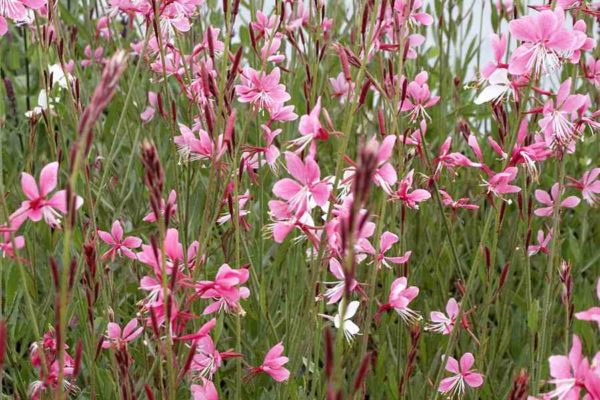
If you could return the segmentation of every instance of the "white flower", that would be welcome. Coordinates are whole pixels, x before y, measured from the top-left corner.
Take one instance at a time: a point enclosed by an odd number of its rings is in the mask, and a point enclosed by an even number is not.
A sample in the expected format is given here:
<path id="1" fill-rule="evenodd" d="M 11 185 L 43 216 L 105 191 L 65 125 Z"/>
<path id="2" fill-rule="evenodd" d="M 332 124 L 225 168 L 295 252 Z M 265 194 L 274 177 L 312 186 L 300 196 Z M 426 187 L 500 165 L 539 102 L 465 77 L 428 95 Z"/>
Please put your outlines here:
<path id="1" fill-rule="evenodd" d="M 359 301 L 353 301 L 349 303 L 347 307 L 344 306 L 344 299 L 339 304 L 338 313 L 333 317 L 326 315 L 321 314 L 321 316 L 333 322 L 336 329 L 340 329 L 342 327 L 345 336 L 348 342 L 352 342 L 355 335 L 359 334 L 359 327 L 351 320 L 356 313 L 360 304 Z M 344 308 L 344 316 L 342 319 L 341 314 Z"/>
<path id="2" fill-rule="evenodd" d="M 511 90 L 511 83 L 508 77 L 508 73 L 507 69 L 499 68 L 494 71 L 489 77 L 488 81 L 489 85 L 483 89 L 483 90 L 475 100 L 475 104 L 482 104 L 491 101 L 501 99 L 505 95 Z"/>

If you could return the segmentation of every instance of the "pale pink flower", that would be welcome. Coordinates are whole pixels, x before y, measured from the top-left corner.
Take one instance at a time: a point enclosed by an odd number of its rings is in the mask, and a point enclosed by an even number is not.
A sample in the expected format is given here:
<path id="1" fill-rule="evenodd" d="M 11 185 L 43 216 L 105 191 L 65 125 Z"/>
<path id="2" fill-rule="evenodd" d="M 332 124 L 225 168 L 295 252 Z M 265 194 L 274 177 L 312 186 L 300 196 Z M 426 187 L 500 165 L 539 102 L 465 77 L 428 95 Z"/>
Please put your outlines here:
<path id="1" fill-rule="evenodd" d="M 332 97 L 339 98 L 341 104 L 345 104 L 346 102 L 351 100 L 354 93 L 355 87 L 355 83 L 347 80 L 343 72 L 341 72 L 334 78 L 329 78 L 329 82 L 331 86 L 332 90 Z"/>
<path id="2" fill-rule="evenodd" d="M 587 36 L 586 32 L 587 28 L 586 22 L 580 18 L 573 26 L 574 42 L 572 52 L 566 54 L 565 56 L 568 56 L 570 62 L 574 64 L 578 64 L 581 58 L 582 52 L 587 51 L 594 50 L 595 42 L 593 38 Z"/>
<path id="3" fill-rule="evenodd" d="M 491 33 L 491 45 L 494 57 L 494 61 L 491 61 L 484 65 L 481 71 L 482 78 L 487 80 L 496 70 L 500 69 L 504 69 L 508 66 L 503 61 L 504 55 L 505 57 L 508 41 L 508 36 L 504 33 L 501 37 L 494 33 Z"/>
<path id="4" fill-rule="evenodd" d="M 553 379 L 549 379 L 548 383 L 555 385 L 555 389 L 543 396 L 549 399 L 556 398 L 560 400 L 565 400 L 578 399 L 586 376 L 589 370 L 589 363 L 587 359 L 582 356 L 582 346 L 578 336 L 573 335 L 573 344 L 568 356 L 563 355 L 553 356 L 549 357 L 550 374 Z"/>
<path id="5" fill-rule="evenodd" d="M 426 190 L 422 189 L 418 189 L 412 190 L 413 178 L 414 170 L 411 170 L 399 183 L 398 189 L 396 191 L 392 196 L 392 199 L 399 200 L 403 201 L 406 206 L 413 209 L 419 209 L 418 203 L 425 201 L 431 198 L 431 194 Z"/>
<path id="6" fill-rule="evenodd" d="M 419 288 L 415 286 L 407 286 L 407 277 L 401 277 L 394 280 L 391 287 L 387 306 L 393 308 L 405 322 L 410 322 L 421 319 L 421 316 L 415 311 L 409 308 L 408 306 L 417 296 L 419 292 Z"/>
<path id="7" fill-rule="evenodd" d="M 400 21 L 404 21 L 409 22 L 413 24 L 427 26 L 433 24 L 433 17 L 426 13 L 418 10 L 423 6 L 423 0 L 397 0 L 394 4 L 394 10 L 398 13 L 398 17 Z"/>
<path id="8" fill-rule="evenodd" d="M 277 15 L 273 15 L 269 17 L 260 10 L 258 10 L 256 14 L 256 21 L 250 22 L 250 27 L 261 34 L 266 35 L 270 35 L 274 29 L 277 22 Z"/>
<path id="9" fill-rule="evenodd" d="M 232 312 L 244 315 L 244 311 L 239 302 L 242 299 L 249 298 L 250 292 L 247 287 L 242 286 L 249 278 L 249 271 L 245 268 L 234 270 L 228 264 L 224 264 L 219 268 L 214 281 L 201 281 L 195 284 L 196 293 L 203 299 L 212 299 L 213 303 L 208 306 L 204 309 L 203 314 L 206 315 L 219 311 Z"/>
<path id="10" fill-rule="evenodd" d="M 112 225 L 110 233 L 105 231 L 99 230 L 97 232 L 102 241 L 103 241 L 112 247 L 101 256 L 103 260 L 109 259 L 114 260 L 116 254 L 123 255 L 133 260 L 137 259 L 136 254 L 131 250 L 140 247 L 142 243 L 141 239 L 134 236 L 130 236 L 123 238 L 123 229 L 119 221 L 115 220 Z"/>
<path id="11" fill-rule="evenodd" d="M 255 367 L 252 371 L 252 375 L 261 372 L 265 373 L 272 377 L 276 382 L 282 382 L 289 379 L 290 373 L 284 366 L 290 360 L 282 355 L 284 350 L 284 345 L 280 342 L 269 350 L 264 359 L 263 363 L 259 367 Z"/>
<path id="12" fill-rule="evenodd" d="M 446 308 L 446 314 L 439 311 L 432 311 L 430 314 L 431 323 L 427 325 L 426 329 L 444 335 L 448 335 L 453 331 L 460 309 L 458 302 L 454 298 L 450 298 L 447 303 Z"/>
<path id="13" fill-rule="evenodd" d="M 108 322 L 107 333 L 102 343 L 102 348 L 107 349 L 113 347 L 117 349 L 124 347 L 127 343 L 132 341 L 139 337 L 143 331 L 143 327 L 138 327 L 138 321 L 134 318 L 126 324 L 123 329 L 117 324 L 113 322 Z"/>
<path id="14" fill-rule="evenodd" d="M 271 107 L 268 110 L 270 118 L 269 120 L 269 124 L 276 121 L 281 122 L 287 122 L 295 120 L 298 118 L 298 115 L 294 113 L 295 106 L 291 105 L 276 104 Z"/>
<path id="15" fill-rule="evenodd" d="M 164 216 L 168 208 L 169 211 L 169 217 L 174 217 L 177 211 L 177 206 L 176 201 L 177 195 L 175 190 L 170 190 L 166 204 L 163 199 L 161 202 L 160 214 Z M 152 211 L 143 218 L 143 222 L 155 222 L 157 219 L 157 217 L 153 211 Z"/>
<path id="16" fill-rule="evenodd" d="M 149 91 L 147 97 L 148 95 L 148 105 L 144 111 L 140 115 L 141 120 L 146 123 L 152 120 L 156 112 L 156 110 L 159 106 L 158 101 L 158 96 L 156 92 Z"/>
<path id="17" fill-rule="evenodd" d="M 318 164 L 308 156 L 304 162 L 295 154 L 291 152 L 285 152 L 287 171 L 296 179 L 285 178 L 276 182 L 273 188 L 273 193 L 288 202 L 292 212 L 299 216 L 307 210 L 312 210 L 316 205 L 323 207 L 327 204 L 331 190 L 331 185 L 324 180 L 320 180 L 320 170 Z"/>
<path id="18" fill-rule="evenodd" d="M 596 306 L 580 312 L 575 313 L 575 317 L 580 320 L 585 321 L 595 321 L 600 329 L 600 306 Z M 598 279 L 596 287 L 596 292 L 598 300 L 600 300 L 600 279 Z"/>
<path id="19" fill-rule="evenodd" d="M 339 261 L 335 258 L 331 258 L 329 262 L 329 271 L 339 280 L 332 282 L 323 282 L 328 285 L 333 284 L 334 286 L 327 289 L 324 296 L 328 299 L 327 304 L 332 304 L 336 303 L 341 299 L 344 294 L 346 290 L 346 282 L 347 280 L 343 268 Z M 353 278 L 351 278 L 349 286 L 348 291 L 352 292 L 358 288 L 358 282 Z"/>
<path id="20" fill-rule="evenodd" d="M 58 211 L 64 214 L 68 213 L 67 206 L 67 194 L 65 190 L 58 191 L 47 200 L 47 196 L 56 188 L 58 179 L 58 170 L 59 166 L 58 162 L 52 162 L 41 169 L 39 180 L 39 188 L 33 176 L 24 172 L 21 175 L 21 186 L 24 193 L 28 200 L 23 201 L 20 206 L 9 218 L 11 225 L 19 226 L 24 220 L 29 219 L 35 222 L 39 221 L 43 218 L 46 223 L 54 228 L 59 227 L 61 219 Z M 83 204 L 83 200 L 80 196 L 76 196 L 75 205 L 76 210 Z"/>
<path id="21" fill-rule="evenodd" d="M 282 105 L 292 97 L 286 91 L 285 85 L 280 83 L 280 72 L 279 68 L 273 69 L 271 73 L 267 74 L 255 70 L 249 67 L 245 67 L 241 75 L 242 84 L 236 85 L 235 89 L 238 96 L 238 101 L 245 103 L 251 103 L 255 109 L 269 109 L 278 105 Z"/>
<path id="22" fill-rule="evenodd" d="M 376 169 L 372 178 L 373 183 L 383 189 L 386 194 L 391 195 L 393 192 L 392 186 L 397 182 L 397 174 L 395 169 L 389 161 L 392 155 L 396 141 L 396 135 L 387 135 L 384 139 L 381 144 L 378 144 L 375 138 L 371 138 L 367 145 L 376 149 L 376 158 L 377 162 Z M 344 184 L 353 182 L 356 171 L 356 163 L 348 159 L 346 160 L 352 164 L 351 168 L 346 169 L 343 178 L 343 182 Z M 346 185 L 347 189 L 351 189 L 351 185 Z"/>
<path id="23" fill-rule="evenodd" d="M 576 42 L 575 36 L 572 31 L 566 29 L 564 12 L 562 8 L 558 7 L 553 10 L 545 10 L 537 14 L 524 16 L 509 23 L 509 29 L 514 38 L 523 42 L 513 53 L 509 62 L 509 73 L 517 75 L 533 72 L 536 77 L 560 67 L 562 53 L 574 50 Z"/>
<path id="24" fill-rule="evenodd" d="M 207 379 L 202 377 L 201 380 L 201 384 L 191 384 L 190 389 L 192 394 L 193 400 L 217 400 L 219 399 L 217 390 L 213 382 Z"/>
<path id="25" fill-rule="evenodd" d="M 472 161 L 460 152 L 455 152 L 451 153 L 450 151 L 452 143 L 452 136 L 448 136 L 440 148 L 438 156 L 432 161 L 436 166 L 435 175 L 437 179 L 443 167 L 447 168 L 452 173 L 454 168 L 461 166 L 468 167 L 480 168 L 481 164 Z"/>
<path id="26" fill-rule="evenodd" d="M 586 100 L 586 96 L 580 94 L 570 95 L 571 85 L 571 78 L 569 78 L 560 85 L 556 98 L 556 104 L 552 98 L 545 103 L 543 110 L 543 117 L 538 123 L 542 130 L 546 139 L 547 146 L 552 146 L 559 145 L 563 147 L 568 147 L 574 140 L 579 135 L 572 122 L 577 116 L 577 110 L 585 104 Z"/>
<path id="27" fill-rule="evenodd" d="M 446 371 L 453 373 L 454 375 L 450 377 L 442 379 L 439 386 L 438 391 L 445 394 L 449 395 L 450 397 L 454 396 L 463 397 L 466 387 L 477 388 L 483 384 L 484 379 L 483 375 L 471 369 L 474 363 L 474 356 L 470 353 L 465 353 L 461 358 L 459 363 L 455 358 L 448 356 L 442 356 L 444 362 L 446 361 L 445 367 Z"/>
<path id="28" fill-rule="evenodd" d="M 549 254 L 549 246 L 552 239 L 552 230 L 549 230 L 547 235 L 545 235 L 543 230 L 538 230 L 537 235 L 537 239 L 538 245 L 528 245 L 528 256 L 532 256 L 540 252 L 547 254 Z"/>
<path id="29" fill-rule="evenodd" d="M 209 134 L 198 126 L 194 126 L 192 129 L 179 122 L 180 135 L 174 137 L 174 143 L 177 145 L 179 154 L 184 161 L 188 161 L 220 159 L 226 149 L 223 143 L 223 135 L 219 135 L 216 144 Z"/>
<path id="30" fill-rule="evenodd" d="M 321 105 L 321 98 L 320 96 L 309 114 L 301 116 L 298 129 L 301 135 L 300 138 L 290 141 L 290 146 L 297 146 L 296 152 L 299 153 L 309 144 L 311 145 L 311 153 L 313 156 L 316 151 L 316 140 L 321 140 L 325 141 L 328 139 L 329 135 L 328 131 L 323 128 L 320 121 Z"/>
<path id="31" fill-rule="evenodd" d="M 600 88 L 600 59 L 596 60 L 594 58 L 590 58 L 587 63 L 586 74 L 587 79 L 592 83 L 598 88 Z"/>
<path id="32" fill-rule="evenodd" d="M 583 199 L 587 201 L 589 205 L 593 206 L 597 204 L 598 199 L 596 195 L 600 193 L 600 180 L 597 178 L 600 174 L 600 168 L 594 168 L 591 170 L 585 172 L 580 180 L 578 180 L 569 177 L 570 182 L 569 186 L 575 187 L 581 191 Z"/>
<path id="33" fill-rule="evenodd" d="M 409 115 L 413 121 L 419 118 L 429 118 L 426 109 L 431 107 L 438 103 L 441 97 L 437 96 L 432 96 L 428 84 L 428 74 L 425 70 L 416 75 L 414 81 L 412 81 L 407 85 L 406 98 L 400 101 L 400 111 L 409 111 Z"/>
<path id="34" fill-rule="evenodd" d="M 0 252 L 2 253 L 2 257 L 8 256 L 9 257 L 15 257 L 15 250 L 22 249 L 25 245 L 25 241 L 24 237 L 20 235 L 18 236 L 13 236 L 9 230 L 5 230 L 7 231 L 0 232 L 0 237 L 3 239 L 0 242 Z"/>
<path id="35" fill-rule="evenodd" d="M 27 19 L 28 9 L 37 10 L 42 8 L 47 4 L 47 0 L 2 0 L 0 3 L 0 36 L 5 35 L 8 30 L 8 26 L 6 18 L 10 19 L 14 22 L 21 22 Z"/>
<path id="36" fill-rule="evenodd" d="M 560 201 L 560 187 L 559 183 L 555 183 L 552 187 L 549 193 L 545 191 L 538 189 L 535 192 L 535 196 L 536 200 L 546 206 L 546 207 L 539 208 L 534 210 L 534 214 L 538 216 L 543 217 L 552 216 L 554 208 L 554 204 L 556 201 Z M 580 202 L 579 198 L 575 196 L 569 196 L 560 202 L 560 207 L 565 208 L 573 208 L 577 206 Z"/>

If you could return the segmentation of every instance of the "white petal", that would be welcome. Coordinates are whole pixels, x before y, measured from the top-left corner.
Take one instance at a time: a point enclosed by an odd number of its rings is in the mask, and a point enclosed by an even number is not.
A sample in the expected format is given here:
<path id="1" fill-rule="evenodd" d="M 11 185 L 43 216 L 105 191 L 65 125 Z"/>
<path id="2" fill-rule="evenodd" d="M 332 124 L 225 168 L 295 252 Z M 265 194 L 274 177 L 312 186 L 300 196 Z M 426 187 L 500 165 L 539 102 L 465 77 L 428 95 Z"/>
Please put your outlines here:
<path id="1" fill-rule="evenodd" d="M 354 322 L 350 321 L 345 321 L 344 324 L 344 331 L 348 334 L 353 336 L 354 335 L 358 334 L 360 330 L 359 328 Z"/>
<path id="2" fill-rule="evenodd" d="M 497 98 L 503 94 L 507 90 L 507 86 L 494 85 L 484 88 L 484 89 L 475 100 L 475 104 L 482 104 L 493 100 Z"/>
<path id="3" fill-rule="evenodd" d="M 509 86 L 510 82 L 508 78 L 508 74 L 507 69 L 502 68 L 498 68 L 500 69 L 496 69 L 489 77 L 488 80 L 491 86 L 492 85 L 498 85 Z"/>
<path id="4" fill-rule="evenodd" d="M 356 313 L 360 304 L 359 301 L 351 301 L 346 308 L 344 318 L 344 320 L 348 320 L 352 318 Z"/>

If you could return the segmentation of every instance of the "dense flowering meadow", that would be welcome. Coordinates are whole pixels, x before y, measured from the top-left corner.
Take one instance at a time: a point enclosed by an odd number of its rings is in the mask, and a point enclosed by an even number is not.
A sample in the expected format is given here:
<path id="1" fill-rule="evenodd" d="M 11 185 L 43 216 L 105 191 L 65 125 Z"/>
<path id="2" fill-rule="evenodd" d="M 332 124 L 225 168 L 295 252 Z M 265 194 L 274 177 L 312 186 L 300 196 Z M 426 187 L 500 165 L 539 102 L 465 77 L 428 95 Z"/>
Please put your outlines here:
<path id="1" fill-rule="evenodd" d="M 419 399 L 600 400 L 600 217 L 595 207 L 600 201 L 600 47 L 600 3 L 587 0 L 340 0 L 0 0 L 0 202 L 0 399 Z"/>

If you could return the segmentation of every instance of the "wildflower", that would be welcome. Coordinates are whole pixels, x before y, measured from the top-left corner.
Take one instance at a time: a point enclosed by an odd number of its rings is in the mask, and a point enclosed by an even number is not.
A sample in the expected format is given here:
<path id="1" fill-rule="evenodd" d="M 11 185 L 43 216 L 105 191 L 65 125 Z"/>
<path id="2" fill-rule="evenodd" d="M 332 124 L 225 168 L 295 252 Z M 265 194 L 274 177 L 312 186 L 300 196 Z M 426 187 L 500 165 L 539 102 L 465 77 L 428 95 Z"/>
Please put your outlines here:
<path id="1" fill-rule="evenodd" d="M 282 382 L 289 379 L 290 373 L 284 366 L 290 360 L 283 355 L 284 347 L 281 341 L 269 350 L 264 359 L 263 363 L 259 366 L 251 369 L 249 377 L 253 376 L 258 373 L 262 372 L 272 377 L 275 381 Z"/>
<path id="2" fill-rule="evenodd" d="M 226 148 L 223 144 L 223 135 L 219 135 L 216 144 L 207 132 L 199 127 L 194 127 L 191 129 L 180 122 L 179 127 L 181 135 L 175 136 L 173 140 L 176 145 L 177 145 L 179 154 L 184 161 L 209 160 L 214 157 L 218 160 L 223 154 Z M 198 136 L 194 133 L 197 132 Z"/>
<path id="3" fill-rule="evenodd" d="M 218 400 L 218 393 L 216 388 L 213 382 L 203 377 L 201 379 L 201 384 L 191 384 L 190 389 L 192 394 L 193 400 Z"/>
<path id="4" fill-rule="evenodd" d="M 446 307 L 446 311 L 447 315 L 441 312 L 437 311 L 432 311 L 430 314 L 431 323 L 426 328 L 426 329 L 443 335 L 447 335 L 451 333 L 454 328 L 458 315 L 460 308 L 458 302 L 454 298 L 450 298 L 447 303 Z"/>
<path id="5" fill-rule="evenodd" d="M 241 75 L 242 84 L 236 86 L 236 93 L 240 102 L 245 103 L 251 103 L 255 109 L 269 109 L 278 105 L 282 105 L 292 97 L 286 91 L 285 85 L 279 83 L 280 79 L 280 72 L 279 68 L 275 68 L 267 75 L 263 72 L 257 71 L 249 67 L 245 67 Z"/>
<path id="6" fill-rule="evenodd" d="M 455 200 L 445 191 L 440 189 L 439 192 L 442 198 L 442 202 L 445 206 L 450 207 L 454 210 L 461 208 L 469 210 L 475 210 L 479 208 L 479 206 L 474 204 L 470 204 L 470 198 L 462 198 Z"/>
<path id="7" fill-rule="evenodd" d="M 0 252 L 2 253 L 2 257 L 15 257 L 15 250 L 22 249 L 25 245 L 25 240 L 23 236 L 13 236 L 13 232 L 18 228 L 14 227 L 10 227 L 0 226 L 0 237 L 3 239 L 0 242 Z"/>
<path id="8" fill-rule="evenodd" d="M 510 200 L 506 200 L 502 195 L 516 193 L 522 189 L 520 187 L 509 184 L 516 178 L 518 171 L 516 167 L 508 167 L 502 172 L 494 174 L 488 181 L 484 180 L 484 184 L 487 188 L 487 193 L 490 193 L 509 203 L 510 203 Z"/>
<path id="9" fill-rule="evenodd" d="M 239 302 L 242 299 L 249 298 L 250 292 L 248 288 L 241 286 L 249 279 L 249 272 L 246 268 L 232 269 L 228 264 L 224 264 L 219 268 L 214 281 L 199 281 L 195 286 L 197 294 L 204 299 L 212 299 L 214 302 L 203 310 L 203 315 L 207 315 L 222 310 L 226 312 L 232 312 L 239 313 L 243 315 L 244 311 Z"/>
<path id="10" fill-rule="evenodd" d="M 538 230 L 537 234 L 537 238 L 538 244 L 536 245 L 529 245 L 527 250 L 528 256 L 532 256 L 536 254 L 541 251 L 542 253 L 549 254 L 549 250 L 548 247 L 552 239 L 552 230 L 549 230 L 547 235 L 544 235 L 544 230 Z"/>
<path id="11" fill-rule="evenodd" d="M 398 188 L 394 194 L 392 195 L 392 199 L 399 200 L 403 201 L 406 206 L 413 209 L 419 209 L 418 203 L 425 201 L 431 198 L 431 194 L 427 190 L 421 189 L 416 189 L 412 191 L 411 190 L 413 182 L 413 178 L 414 170 L 411 170 L 400 182 Z"/>
<path id="12" fill-rule="evenodd" d="M 509 22 L 509 30 L 516 39 L 523 42 L 513 53 L 509 61 L 509 73 L 519 75 L 533 72 L 536 77 L 547 73 L 559 67 L 562 53 L 574 49 L 575 37 L 573 33 L 565 28 L 565 16 L 562 8 L 558 7 L 554 10 L 545 10 L 535 15 L 528 15 Z"/>
<path id="13" fill-rule="evenodd" d="M 301 135 L 301 137 L 290 142 L 290 146 L 297 146 L 296 152 L 301 152 L 309 143 L 311 146 L 311 154 L 315 154 L 316 148 L 315 140 L 321 140 L 326 141 L 330 135 L 322 126 L 320 121 L 321 105 L 321 99 L 320 96 L 309 114 L 301 116 L 299 126 L 298 128 Z"/>
<path id="14" fill-rule="evenodd" d="M 400 111 L 410 111 L 409 115 L 413 121 L 421 117 L 425 118 L 429 118 L 426 109 L 431 107 L 438 103 L 441 97 L 437 96 L 432 96 L 427 83 L 428 79 L 428 74 L 425 70 L 416 75 L 414 80 L 407 85 L 406 98 L 400 101 Z"/>
<path id="15" fill-rule="evenodd" d="M 175 216 L 177 211 L 177 205 L 176 203 L 177 195 L 175 190 L 171 190 L 168 196 L 166 204 L 163 198 L 161 201 L 160 214 L 164 216 L 167 211 L 169 218 Z M 143 219 L 144 222 L 154 222 L 158 219 L 154 212 L 150 212 L 150 213 L 146 215 Z"/>
<path id="16" fill-rule="evenodd" d="M 295 154 L 291 152 L 286 152 L 285 155 L 287 170 L 295 179 L 285 178 L 276 182 L 273 188 L 273 193 L 288 202 L 292 212 L 299 216 L 305 211 L 309 211 L 317 205 L 323 207 L 327 204 L 329 196 L 331 192 L 331 185 L 325 181 L 320 179 L 320 170 L 318 165 L 312 158 L 308 157 L 304 162 Z"/>
<path id="17" fill-rule="evenodd" d="M 554 208 L 554 203 L 560 200 L 560 187 L 559 183 L 555 183 L 552 187 L 550 193 L 539 189 L 535 190 L 535 196 L 536 200 L 546 206 L 546 207 L 539 208 L 534 210 L 534 214 L 541 217 L 552 216 Z M 560 202 L 560 207 L 567 208 L 573 208 L 577 206 L 580 202 L 579 198 L 575 196 L 570 196 Z"/>
<path id="18" fill-rule="evenodd" d="M 407 277 L 401 277 L 394 280 L 391 286 L 390 293 L 388 299 L 388 303 L 381 306 L 379 311 L 384 311 L 388 309 L 393 308 L 405 322 L 410 322 L 422 319 L 419 314 L 408 307 L 410 303 L 419 294 L 419 288 L 415 286 L 407 286 Z"/>
<path id="19" fill-rule="evenodd" d="M 147 95 L 148 99 L 148 105 L 144 111 L 140 115 L 141 120 L 146 123 L 152 120 L 155 114 L 157 108 L 160 108 L 158 96 L 156 92 L 149 91 Z"/>
<path id="20" fill-rule="evenodd" d="M 489 85 L 485 87 L 479 95 L 473 102 L 477 105 L 492 101 L 495 102 L 501 101 L 505 95 L 511 92 L 512 88 L 512 84 L 508 76 L 508 71 L 503 68 L 496 69 L 489 77 L 488 80 Z"/>
<path id="21" fill-rule="evenodd" d="M 329 78 L 329 82 L 331 86 L 332 90 L 332 97 L 339 98 L 341 104 L 345 104 L 346 101 L 351 101 L 354 93 L 355 87 L 354 82 L 349 82 L 342 71 L 334 78 Z"/>
<path id="22" fill-rule="evenodd" d="M 573 178 L 568 178 L 571 182 L 570 186 L 574 187 L 580 190 L 582 194 L 583 199 L 587 201 L 589 205 L 593 206 L 597 203 L 598 199 L 596 195 L 600 193 L 600 180 L 597 178 L 600 174 L 600 168 L 593 168 L 592 170 L 585 172 L 580 180 L 577 180 Z"/>
<path id="23" fill-rule="evenodd" d="M 493 33 L 491 36 L 491 45 L 494 56 L 494 61 L 491 61 L 484 65 L 481 71 L 481 74 L 484 79 L 489 80 L 494 73 L 499 70 L 506 70 L 506 64 L 503 63 L 503 59 L 506 52 L 508 41 L 508 36 L 505 34 L 499 36 Z"/>
<path id="24" fill-rule="evenodd" d="M 411 251 L 407 251 L 404 255 L 398 257 L 394 257 L 386 256 L 385 253 L 389 251 L 395 243 L 397 243 L 399 240 L 398 236 L 386 230 L 382 235 L 380 239 L 380 249 L 377 255 L 375 249 L 371 247 L 367 252 L 375 256 L 378 266 L 383 265 L 387 268 L 392 269 L 390 263 L 395 264 L 405 264 L 409 260 L 412 253 Z"/>
<path id="25" fill-rule="evenodd" d="M 329 284 L 334 284 L 334 286 L 326 290 L 325 296 L 328 300 L 327 304 L 332 304 L 336 303 L 341 299 L 344 294 L 346 290 L 346 277 L 343 268 L 339 261 L 335 258 L 331 258 L 329 262 L 329 271 L 339 280 L 334 282 L 323 282 Z M 354 278 L 351 278 L 349 286 L 348 291 L 351 292 L 358 288 L 359 284 Z"/>
<path id="26" fill-rule="evenodd" d="M 98 235 L 103 241 L 112 247 L 101 257 L 105 260 L 109 258 L 114 261 L 115 254 L 123 255 L 133 260 L 137 259 L 136 254 L 131 250 L 140 247 L 143 241 L 139 238 L 134 236 L 129 236 L 123 239 L 123 229 L 119 221 L 115 220 L 113 223 L 110 233 L 98 229 Z"/>
<path id="27" fill-rule="evenodd" d="M 220 352 L 216 349 L 213 339 L 207 334 L 204 335 L 195 340 L 196 348 L 196 352 L 193 357 L 191 366 L 190 367 L 192 371 L 200 372 L 201 377 L 207 377 L 211 380 L 213 376 L 222 365 L 223 361 L 228 358 L 241 357 L 241 354 L 229 350 L 225 352 Z M 210 327 L 212 328 L 216 322 L 212 322 Z M 217 321 L 213 319 L 212 321 Z"/>
<path id="28" fill-rule="evenodd" d="M 47 200 L 47 196 L 57 187 L 58 170 L 59 166 L 58 162 L 53 162 L 43 167 L 40 173 L 39 182 L 39 187 L 33 176 L 24 172 L 21 175 L 21 186 L 24 193 L 28 200 L 23 201 L 20 208 L 15 211 L 9 218 L 14 225 L 20 225 L 24 220 L 29 219 L 35 222 L 39 221 L 43 218 L 46 223 L 54 228 L 59 227 L 61 219 L 58 211 L 64 214 L 68 213 L 67 206 L 67 192 L 63 190 L 58 191 Z M 80 196 L 76 196 L 75 205 L 76 210 L 83 204 L 83 200 Z"/>
<path id="29" fill-rule="evenodd" d="M 0 2 L 0 36 L 4 36 L 8 30 L 8 26 L 6 18 L 10 19 L 14 22 L 21 22 L 27 19 L 28 9 L 37 10 L 45 6 L 48 0 L 4 0 Z"/>
<path id="30" fill-rule="evenodd" d="M 582 357 L 582 347 L 580 339 L 577 335 L 573 335 L 573 341 L 571 349 L 568 356 L 562 355 L 557 355 L 549 357 L 550 373 L 552 378 L 547 382 L 556 386 L 551 392 L 544 394 L 545 398 L 551 399 L 555 397 L 559 399 L 578 399 L 587 373 L 589 369 L 589 361 L 584 357 Z"/>
<path id="31" fill-rule="evenodd" d="M 590 58 L 587 63 L 586 74 L 586 78 L 598 88 L 600 88 L 600 59 L 596 59 Z"/>
<path id="32" fill-rule="evenodd" d="M 585 321 L 595 321 L 600 329 L 600 307 L 596 306 L 590 308 L 587 310 L 575 313 L 575 317 L 580 320 Z M 596 287 L 596 291 L 597 297 L 600 301 L 600 279 L 598 279 Z"/>
<path id="33" fill-rule="evenodd" d="M 352 342 L 355 335 L 359 334 L 359 327 L 351 320 L 356 313 L 360 304 L 358 301 L 352 301 L 346 306 L 343 299 L 339 304 L 338 309 L 338 313 L 332 317 L 327 315 L 321 314 L 320 315 L 325 318 L 333 322 L 336 329 L 343 328 L 343 332 L 345 337 L 348 342 Z"/>
<path id="34" fill-rule="evenodd" d="M 544 116 L 538 123 L 542 130 L 546 139 L 548 146 L 552 146 L 559 145 L 563 147 L 568 147 L 578 135 L 578 131 L 575 128 L 572 122 L 573 116 L 575 116 L 578 109 L 584 105 L 586 101 L 586 96 L 578 94 L 574 95 L 570 95 L 571 83 L 571 77 L 560 85 L 556 98 L 556 103 L 551 99 L 544 105 L 543 112 Z"/>
<path id="35" fill-rule="evenodd" d="M 461 358 L 459 363 L 454 357 L 442 356 L 444 361 L 446 361 L 445 370 L 454 374 L 454 376 L 443 379 L 440 383 L 438 391 L 442 393 L 447 394 L 451 397 L 455 396 L 462 397 L 464 394 L 466 387 L 477 388 L 481 386 L 484 380 L 483 375 L 471 369 L 474 363 L 474 356 L 470 353 L 465 353 Z"/>
<path id="36" fill-rule="evenodd" d="M 121 348 L 141 335 L 143 331 L 143 327 L 138 327 L 138 321 L 134 318 L 126 324 L 126 325 L 123 329 L 117 324 L 113 322 L 108 322 L 107 333 L 102 343 L 102 348 L 107 349 L 112 347 Z"/>

